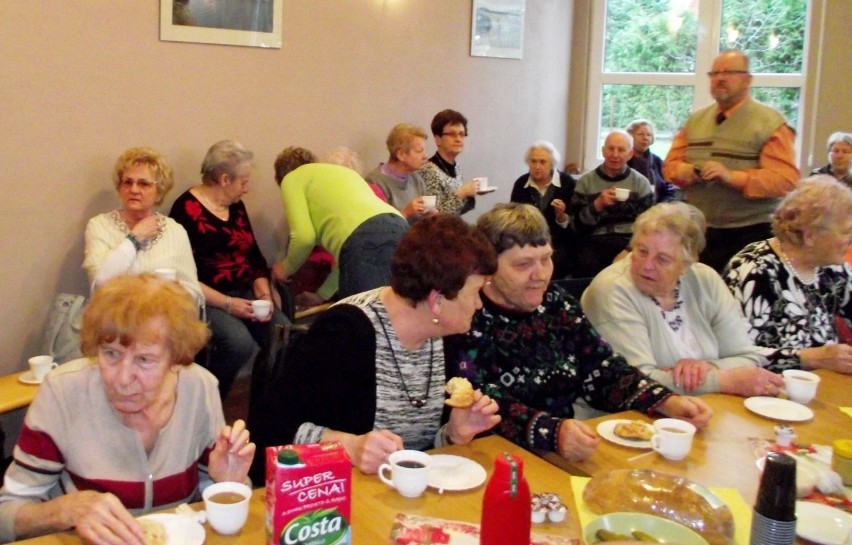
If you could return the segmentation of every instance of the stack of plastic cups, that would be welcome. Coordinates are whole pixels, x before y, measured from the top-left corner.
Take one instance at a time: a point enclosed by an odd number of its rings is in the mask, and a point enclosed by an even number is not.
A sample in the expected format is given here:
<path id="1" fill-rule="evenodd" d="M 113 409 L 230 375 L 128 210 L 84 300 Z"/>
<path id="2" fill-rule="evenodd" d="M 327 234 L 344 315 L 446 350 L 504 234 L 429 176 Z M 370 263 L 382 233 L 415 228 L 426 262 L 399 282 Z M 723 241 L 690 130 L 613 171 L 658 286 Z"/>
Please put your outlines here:
<path id="1" fill-rule="evenodd" d="M 786 454 L 770 452 L 767 456 L 756 499 L 752 521 L 750 545 L 791 545 L 795 542 L 796 530 L 795 504 L 796 498 L 796 460 Z"/>

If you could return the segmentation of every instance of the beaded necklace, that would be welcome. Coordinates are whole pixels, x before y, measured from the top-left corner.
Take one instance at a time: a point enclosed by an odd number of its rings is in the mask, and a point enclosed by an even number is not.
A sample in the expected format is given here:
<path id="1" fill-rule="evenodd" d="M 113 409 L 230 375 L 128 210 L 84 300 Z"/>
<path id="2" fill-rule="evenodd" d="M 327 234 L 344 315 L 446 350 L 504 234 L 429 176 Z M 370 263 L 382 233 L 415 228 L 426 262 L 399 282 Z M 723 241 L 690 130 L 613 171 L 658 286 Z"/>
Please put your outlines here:
<path id="1" fill-rule="evenodd" d="M 430 390 L 433 372 L 432 366 L 433 362 L 434 344 L 434 340 L 430 338 L 429 374 L 427 380 L 426 391 L 422 397 L 412 397 L 405 382 L 398 362 L 386 327 L 376 308 L 370 305 L 371 309 L 375 312 L 379 323 L 382 329 L 390 350 L 392 360 L 397 371 L 399 378 L 401 384 L 410 404 L 414 407 L 419 409 L 425 406 Z"/>
<path id="2" fill-rule="evenodd" d="M 674 296 L 675 302 L 671 311 L 666 311 L 662 306 L 657 298 L 653 296 L 649 296 L 656 305 L 657 305 L 661 312 L 662 318 L 673 331 L 678 331 L 683 324 L 683 317 L 677 312 L 682 306 L 683 302 L 680 296 L 680 280 L 678 279 L 675 289 L 675 294 Z M 673 317 L 671 320 L 668 316 L 669 313 L 673 313 Z"/>
<path id="3" fill-rule="evenodd" d="M 152 239 L 140 244 L 139 251 L 147 251 L 157 242 L 161 239 L 164 233 L 166 221 L 164 216 L 158 212 L 154 212 L 158 222 L 158 231 L 156 236 Z M 124 235 L 132 233 L 126 222 L 121 217 L 119 210 L 114 210 L 111 214 L 111 218 Z"/>
<path id="4" fill-rule="evenodd" d="M 793 274 L 795 278 L 805 285 L 812 286 L 818 281 L 818 267 L 813 267 L 811 279 L 810 281 L 804 280 L 783 249 L 780 241 L 776 239 L 776 246 L 780 257 L 782 261 Z"/>

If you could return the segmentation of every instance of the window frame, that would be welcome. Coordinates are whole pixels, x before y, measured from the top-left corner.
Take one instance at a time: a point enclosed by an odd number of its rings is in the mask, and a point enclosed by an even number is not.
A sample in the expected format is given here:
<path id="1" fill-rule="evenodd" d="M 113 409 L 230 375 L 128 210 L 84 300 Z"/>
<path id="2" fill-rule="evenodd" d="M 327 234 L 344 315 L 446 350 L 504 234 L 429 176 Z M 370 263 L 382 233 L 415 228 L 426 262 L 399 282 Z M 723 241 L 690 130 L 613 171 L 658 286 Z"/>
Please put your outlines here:
<path id="1" fill-rule="evenodd" d="M 588 171 L 602 162 L 601 143 L 604 134 L 599 134 L 604 84 L 689 86 L 693 87 L 693 98 L 692 111 L 714 102 L 709 89 L 709 79 L 707 75 L 720 48 L 721 21 L 723 0 L 699 0 L 696 56 L 694 73 L 655 73 L 603 72 L 605 31 L 589 33 L 587 97 L 584 120 L 585 134 L 583 140 L 583 163 Z M 804 49 L 802 53 L 802 72 L 797 74 L 753 74 L 752 87 L 795 87 L 799 89 L 797 134 L 803 134 L 802 127 L 809 110 L 807 75 L 813 36 L 812 26 L 813 2 L 808 0 L 806 10 Z M 608 0 L 591 2 L 591 29 L 605 29 Z M 802 140 L 796 139 L 796 158 L 801 155 Z"/>

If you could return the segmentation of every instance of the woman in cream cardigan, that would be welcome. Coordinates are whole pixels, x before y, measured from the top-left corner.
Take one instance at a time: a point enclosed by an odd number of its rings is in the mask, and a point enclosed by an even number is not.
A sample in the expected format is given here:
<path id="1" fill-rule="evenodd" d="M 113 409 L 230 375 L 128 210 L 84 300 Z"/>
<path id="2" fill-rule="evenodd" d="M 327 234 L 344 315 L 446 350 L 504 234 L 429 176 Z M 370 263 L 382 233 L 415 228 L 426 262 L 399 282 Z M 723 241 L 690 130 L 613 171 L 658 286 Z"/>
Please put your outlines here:
<path id="1" fill-rule="evenodd" d="M 781 377 L 761 367 L 767 362 L 748 335 L 748 326 L 736 302 L 717 273 L 705 265 L 697 262 L 697 257 L 704 245 L 704 217 L 698 209 L 685 203 L 661 203 L 639 216 L 634 224 L 630 253 L 598 274 L 582 296 L 582 306 L 590 320 L 604 338 L 632 364 L 654 379 L 678 392 L 697 393 L 721 392 L 744 396 L 777 395 L 783 382 Z"/>

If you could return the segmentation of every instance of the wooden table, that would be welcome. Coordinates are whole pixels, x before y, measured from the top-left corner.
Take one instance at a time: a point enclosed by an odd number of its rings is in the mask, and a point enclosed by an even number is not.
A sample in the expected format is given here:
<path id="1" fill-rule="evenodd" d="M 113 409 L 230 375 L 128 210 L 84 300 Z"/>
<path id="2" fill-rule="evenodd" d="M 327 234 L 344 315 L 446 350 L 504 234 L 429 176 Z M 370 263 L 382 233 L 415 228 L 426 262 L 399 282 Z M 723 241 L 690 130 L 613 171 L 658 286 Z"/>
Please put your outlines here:
<path id="1" fill-rule="evenodd" d="M 670 461 L 655 453 L 633 460 L 629 460 L 646 451 L 621 446 L 602 440 L 599 448 L 589 460 L 582 462 L 570 462 L 552 453 L 544 454 L 545 459 L 575 475 L 594 476 L 616 469 L 649 469 L 680 475 L 705 486 L 736 488 L 749 505 L 753 504 L 759 484 L 760 473 L 755 464 L 756 458 L 752 438 L 774 440 L 774 426 L 779 423 L 752 413 L 744 407 L 744 398 L 722 394 L 709 394 L 702 397 L 715 411 L 708 427 L 696 435 L 691 452 L 684 460 L 676 462 Z M 808 422 L 790 423 L 802 444 L 830 444 L 834 439 L 843 437 L 852 438 L 852 419 L 839 410 L 840 406 L 852 406 L 852 376 L 826 371 L 818 371 L 821 381 L 817 395 L 808 405 L 816 416 Z M 603 421 L 615 418 L 627 418 L 651 422 L 652 418 L 635 411 L 608 415 L 585 421 L 593 428 Z"/>
<path id="2" fill-rule="evenodd" d="M 22 383 L 17 379 L 27 371 L 23 371 L 0 377 L 0 415 L 21 408 L 28 406 L 32 401 L 38 389 L 38 385 L 30 385 Z"/>
<path id="3" fill-rule="evenodd" d="M 405 499 L 381 482 L 376 475 L 364 475 L 353 469 L 353 502 L 352 525 L 354 545 L 374 545 L 388 542 L 392 524 L 397 513 L 402 513 L 469 522 L 479 523 L 484 485 L 470 491 L 438 493 L 430 488 L 421 498 Z M 568 515 L 563 523 L 547 523 L 533 525 L 533 532 L 579 539 L 581 535 L 569 479 L 564 472 L 531 453 L 497 436 L 477 440 L 467 446 L 453 446 L 437 449 L 432 453 L 456 454 L 476 461 L 485 467 L 490 477 L 495 456 L 504 451 L 521 455 L 524 460 L 524 472 L 532 492 L 557 492 L 569 508 Z M 231 537 L 220 536 L 206 525 L 207 545 L 248 544 L 265 544 L 265 489 L 256 489 L 252 498 L 248 521 L 239 535 Z M 19 542 L 32 545 L 81 544 L 82 540 L 76 534 L 65 532 Z"/>

